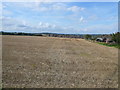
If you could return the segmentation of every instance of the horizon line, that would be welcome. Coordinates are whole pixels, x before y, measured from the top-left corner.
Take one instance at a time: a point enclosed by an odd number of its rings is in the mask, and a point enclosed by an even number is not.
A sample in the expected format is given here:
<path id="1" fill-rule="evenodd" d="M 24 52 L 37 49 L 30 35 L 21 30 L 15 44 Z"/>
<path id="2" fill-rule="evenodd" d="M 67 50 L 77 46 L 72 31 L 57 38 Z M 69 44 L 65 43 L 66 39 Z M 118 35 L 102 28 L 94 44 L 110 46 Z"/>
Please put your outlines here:
<path id="1" fill-rule="evenodd" d="M 49 32 L 34 32 L 36 33 L 28 32 L 23 32 L 11 31 L 0 31 L 0 32 L 11 33 L 23 33 L 36 34 L 42 34 L 46 33 L 51 34 L 114 34 L 112 33 L 61 33 Z M 117 32 L 113 32 L 115 33 L 119 32 L 118 30 Z"/>

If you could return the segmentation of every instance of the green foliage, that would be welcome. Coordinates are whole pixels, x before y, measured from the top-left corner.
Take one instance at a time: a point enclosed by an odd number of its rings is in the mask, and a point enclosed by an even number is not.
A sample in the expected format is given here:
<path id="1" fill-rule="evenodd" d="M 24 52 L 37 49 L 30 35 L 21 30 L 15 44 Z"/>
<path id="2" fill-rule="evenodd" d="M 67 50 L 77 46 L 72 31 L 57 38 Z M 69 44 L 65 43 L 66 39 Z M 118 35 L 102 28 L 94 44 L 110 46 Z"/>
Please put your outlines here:
<path id="1" fill-rule="evenodd" d="M 90 39 L 91 40 L 92 39 L 92 35 L 87 34 L 83 37 L 85 37 L 85 39 Z"/>
<path id="2" fill-rule="evenodd" d="M 120 32 L 116 32 L 118 33 L 114 33 L 110 36 L 112 36 L 112 40 L 116 42 L 116 43 L 120 45 Z"/>
<path id="3" fill-rule="evenodd" d="M 119 48 L 120 50 L 120 44 L 110 44 L 102 42 L 98 42 L 98 44 L 107 46 L 112 47 Z"/>

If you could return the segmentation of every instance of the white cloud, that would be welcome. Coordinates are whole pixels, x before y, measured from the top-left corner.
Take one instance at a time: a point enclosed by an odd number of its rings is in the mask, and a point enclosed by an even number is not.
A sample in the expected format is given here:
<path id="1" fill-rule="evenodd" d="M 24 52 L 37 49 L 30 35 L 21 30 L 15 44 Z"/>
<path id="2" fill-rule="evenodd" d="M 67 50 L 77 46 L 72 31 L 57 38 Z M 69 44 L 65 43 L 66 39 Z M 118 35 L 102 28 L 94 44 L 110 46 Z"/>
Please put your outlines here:
<path id="1" fill-rule="evenodd" d="M 79 18 L 79 22 L 82 23 L 86 23 L 87 21 L 88 20 L 84 20 L 86 19 L 82 16 Z"/>
<path id="2" fill-rule="evenodd" d="M 67 8 L 69 11 L 78 12 L 82 11 L 86 8 L 79 7 L 77 6 L 74 6 Z"/>
<path id="3" fill-rule="evenodd" d="M 23 20 L 19 20 L 9 17 L 3 17 L 2 20 L 2 27 L 3 31 L 22 31 L 26 30 L 24 29 L 29 30 L 29 28 L 33 27 L 31 25 L 27 23 L 26 25 L 26 22 Z"/>
<path id="4" fill-rule="evenodd" d="M 118 31 L 117 27 L 119 26 L 115 23 L 106 25 L 100 24 L 90 26 L 83 28 L 73 28 L 73 26 L 69 26 L 67 27 L 63 26 L 59 26 L 57 25 L 44 22 L 39 22 L 38 24 L 34 24 L 34 25 L 27 22 L 28 21 L 23 20 L 19 20 L 14 18 L 8 17 L 4 17 L 2 18 L 3 24 L 2 22 L 3 31 L 12 31 L 16 32 L 14 31 L 19 32 L 19 31 L 22 32 L 31 32 L 33 33 L 38 32 L 36 33 L 44 32 L 48 32 L 63 33 L 71 33 L 69 32 L 76 33 L 74 32 L 79 33 L 83 33 L 81 32 L 86 33 L 91 33 L 95 32 L 100 33 L 109 33 L 116 32 Z M 83 20 L 83 18 L 80 19 Z"/>
<path id="5" fill-rule="evenodd" d="M 19 8 L 23 8 L 30 9 L 34 11 L 41 11 L 39 12 L 44 11 L 60 10 L 65 11 L 78 12 L 83 11 L 85 8 L 77 6 L 68 6 L 68 5 L 64 3 L 60 3 L 59 1 L 59 3 L 53 2 L 36 2 L 32 3 L 28 2 L 21 3 L 23 2 L 19 3 L 14 3 L 10 5 L 8 4 L 4 4 L 5 7 L 14 6 L 17 8 L 18 7 Z"/>
<path id="6" fill-rule="evenodd" d="M 35 6 L 37 7 L 33 7 L 32 10 L 35 11 L 48 11 L 52 9 L 47 7 L 41 6 Z"/>
<path id="7" fill-rule="evenodd" d="M 32 8 L 32 10 L 41 11 L 47 11 L 60 10 L 67 10 L 66 4 L 62 3 L 49 3 L 43 2 L 45 3 L 37 3 L 39 4 L 35 3 L 37 4 Z"/>
<path id="8" fill-rule="evenodd" d="M 8 17 L 4 17 L 2 18 L 3 24 L 2 22 L 3 30 L 4 31 L 12 31 L 16 32 L 14 31 L 19 32 L 19 31 L 22 32 L 55 32 L 57 29 L 59 31 L 60 29 L 60 32 L 65 30 L 65 28 L 60 26 L 58 26 L 54 24 L 39 22 L 38 24 L 34 24 L 34 25 L 29 23 L 24 20 L 19 20 L 14 18 Z"/>
<path id="9" fill-rule="evenodd" d="M 84 20 L 82 16 L 80 18 L 80 22 L 82 22 Z"/>
<path id="10" fill-rule="evenodd" d="M 52 24 L 40 22 L 39 21 L 38 28 L 55 28 L 57 26 L 54 24 Z"/>
<path id="11" fill-rule="evenodd" d="M 57 10 L 66 10 L 66 8 L 67 8 L 65 4 L 61 3 L 57 3 L 52 5 L 52 9 Z"/>

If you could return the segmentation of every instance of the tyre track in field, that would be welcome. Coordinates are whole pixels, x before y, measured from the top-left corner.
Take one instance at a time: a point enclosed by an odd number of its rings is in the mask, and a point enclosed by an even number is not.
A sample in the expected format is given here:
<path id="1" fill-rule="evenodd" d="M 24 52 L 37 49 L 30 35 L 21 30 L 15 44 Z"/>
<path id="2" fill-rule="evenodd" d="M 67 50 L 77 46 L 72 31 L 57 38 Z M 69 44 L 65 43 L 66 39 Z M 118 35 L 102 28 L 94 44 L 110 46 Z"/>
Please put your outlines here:
<path id="1" fill-rule="evenodd" d="M 54 80 L 51 81 L 49 87 L 65 87 L 65 83 L 67 83 L 63 80 L 66 80 L 61 78 L 66 78 L 65 72 L 64 74 L 63 72 L 65 68 L 63 67 L 67 64 L 66 59 L 67 61 L 67 56 L 65 55 L 65 51 L 66 52 L 64 48 L 66 47 L 65 42 L 64 41 L 60 39 L 61 40 L 55 40 L 52 46 L 49 51 L 49 55 L 48 58 L 52 64 L 51 67 L 51 71 L 50 72 L 52 77 L 53 75 Z"/>

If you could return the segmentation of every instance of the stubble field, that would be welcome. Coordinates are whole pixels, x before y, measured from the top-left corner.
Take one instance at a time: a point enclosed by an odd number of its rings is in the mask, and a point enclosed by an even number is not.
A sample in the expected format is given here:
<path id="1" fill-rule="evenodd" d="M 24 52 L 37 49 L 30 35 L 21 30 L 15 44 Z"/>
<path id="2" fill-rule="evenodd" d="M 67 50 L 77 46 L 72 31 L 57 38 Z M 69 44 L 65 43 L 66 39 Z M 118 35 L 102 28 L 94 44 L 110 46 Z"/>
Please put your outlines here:
<path id="1" fill-rule="evenodd" d="M 3 72 L 2 76 L 3 80 L 3 87 L 7 88 L 16 87 L 20 88 L 24 87 L 29 88 L 109 88 L 117 88 L 118 86 L 118 49 L 116 48 L 104 46 L 81 39 L 59 38 L 50 37 L 28 36 L 2 36 L 2 41 L 3 39 L 2 46 L 2 64 Z"/>

